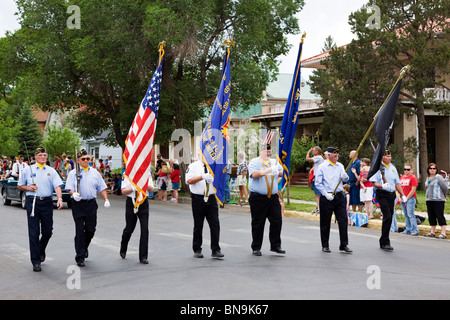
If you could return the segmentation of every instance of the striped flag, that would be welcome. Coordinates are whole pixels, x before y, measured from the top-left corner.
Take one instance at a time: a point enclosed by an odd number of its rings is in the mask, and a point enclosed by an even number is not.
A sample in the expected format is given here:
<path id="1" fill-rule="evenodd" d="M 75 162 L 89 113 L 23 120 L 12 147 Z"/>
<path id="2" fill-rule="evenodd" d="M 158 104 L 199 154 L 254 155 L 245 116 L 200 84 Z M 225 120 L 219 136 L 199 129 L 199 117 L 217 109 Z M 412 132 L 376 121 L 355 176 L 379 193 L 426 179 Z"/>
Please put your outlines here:
<path id="1" fill-rule="evenodd" d="M 147 91 L 140 105 L 134 120 L 131 126 L 125 143 L 124 160 L 126 167 L 124 175 L 138 190 L 135 205 L 136 209 L 145 199 L 150 174 L 151 162 L 151 155 L 156 127 L 160 96 L 162 72 L 162 59 L 163 51 L 161 46 L 160 53 L 159 64 L 153 76 Z"/>
<path id="2" fill-rule="evenodd" d="M 264 138 L 262 142 L 263 145 L 267 145 L 272 143 L 273 135 L 274 137 L 274 132 L 271 130 L 264 127 L 262 127 L 263 131 L 263 136 Z M 265 134 L 264 132 L 265 130 Z"/>

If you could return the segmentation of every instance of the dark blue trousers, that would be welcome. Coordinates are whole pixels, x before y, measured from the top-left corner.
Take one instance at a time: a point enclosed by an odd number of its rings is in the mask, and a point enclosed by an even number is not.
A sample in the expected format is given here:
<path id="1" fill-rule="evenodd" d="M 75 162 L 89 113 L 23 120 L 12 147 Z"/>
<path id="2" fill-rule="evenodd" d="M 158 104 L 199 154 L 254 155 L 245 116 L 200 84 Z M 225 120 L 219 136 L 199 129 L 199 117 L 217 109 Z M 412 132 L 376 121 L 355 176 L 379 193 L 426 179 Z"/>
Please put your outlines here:
<path id="1" fill-rule="evenodd" d="M 42 201 L 37 197 L 34 208 L 34 217 L 29 216 L 31 215 L 34 197 L 29 196 L 26 200 L 26 202 L 28 225 L 28 229 L 30 253 L 30 257 L 32 264 L 41 264 L 40 257 L 41 254 L 45 254 L 45 250 L 52 235 L 53 223 L 53 201 L 51 197 Z"/>
<path id="2" fill-rule="evenodd" d="M 84 262 L 86 252 L 91 241 L 94 236 L 96 230 L 97 220 L 97 212 L 98 206 L 95 198 L 90 200 L 72 201 L 72 213 L 75 224 L 75 248 L 76 254 L 75 259 L 77 263 Z"/>

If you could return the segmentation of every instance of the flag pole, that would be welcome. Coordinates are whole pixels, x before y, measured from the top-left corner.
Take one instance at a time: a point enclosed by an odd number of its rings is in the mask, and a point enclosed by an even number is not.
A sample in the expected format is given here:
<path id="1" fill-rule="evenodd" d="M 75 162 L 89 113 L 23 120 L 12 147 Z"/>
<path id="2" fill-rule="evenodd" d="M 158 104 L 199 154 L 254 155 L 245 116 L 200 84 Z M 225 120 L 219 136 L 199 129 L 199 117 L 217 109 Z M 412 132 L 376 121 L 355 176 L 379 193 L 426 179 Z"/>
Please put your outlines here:
<path id="1" fill-rule="evenodd" d="M 285 184 L 282 189 L 284 189 L 284 187 L 289 188 L 290 182 L 290 170 L 285 165 L 285 161 L 282 161 L 282 160 L 277 152 L 277 156 L 276 160 L 280 163 L 283 168 L 283 176 L 284 174 L 284 169 L 288 173 L 286 177 L 286 181 Z M 300 61 L 301 63 L 302 49 L 299 53 L 298 62 L 297 69 L 296 67 L 295 79 L 297 79 L 298 74 L 300 71 L 301 65 Z M 302 35 L 299 45 L 303 45 L 305 37 L 306 37 L 306 33 L 305 31 Z M 290 103 L 291 101 L 291 106 L 290 104 L 289 108 L 291 107 L 293 102 L 292 101 L 293 97 L 295 94 L 293 91 L 291 97 Z M 288 192 L 288 205 L 289 203 L 289 190 Z M 291 88 L 295 87 L 291 84 Z M 281 130 L 281 125 L 280 127 L 280 132 Z M 280 137 L 281 139 L 281 134 Z"/>
<path id="2" fill-rule="evenodd" d="M 388 100 L 395 88 L 399 82 L 410 68 L 410 65 L 406 65 L 401 69 L 400 74 L 384 102 L 375 115 L 371 124 L 359 145 L 355 153 L 345 169 L 345 172 L 347 172 L 349 168 L 355 159 L 359 151 L 372 130 L 376 119 Z M 341 177 L 332 194 L 335 195 L 337 189 L 342 180 L 342 177 Z"/>

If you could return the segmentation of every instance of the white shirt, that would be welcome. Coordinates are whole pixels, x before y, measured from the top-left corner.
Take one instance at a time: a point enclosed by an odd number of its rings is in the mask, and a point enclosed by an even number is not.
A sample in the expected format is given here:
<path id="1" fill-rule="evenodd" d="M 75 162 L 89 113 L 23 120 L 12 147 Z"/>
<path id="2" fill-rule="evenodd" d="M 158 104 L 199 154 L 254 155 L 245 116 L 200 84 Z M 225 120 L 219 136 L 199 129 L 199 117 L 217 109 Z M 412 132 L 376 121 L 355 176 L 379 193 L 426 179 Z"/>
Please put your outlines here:
<path id="1" fill-rule="evenodd" d="M 192 178 L 200 176 L 205 173 L 205 165 L 200 161 L 195 161 L 188 166 L 185 177 L 185 181 L 188 185 L 188 181 Z M 194 184 L 189 184 L 190 192 L 197 195 L 203 195 L 205 194 L 206 186 L 206 180 L 202 180 Z M 209 194 L 207 195 L 215 194 L 215 190 L 213 188 L 213 183 L 209 183 Z"/>
<path id="2" fill-rule="evenodd" d="M 11 173 L 14 177 L 18 177 L 24 168 L 28 167 L 28 164 L 24 162 L 20 163 L 19 162 L 15 162 L 13 165 Z"/>
<path id="3" fill-rule="evenodd" d="M 121 188 L 130 188 L 134 191 L 126 195 L 131 198 L 135 198 L 136 196 L 136 194 L 137 188 L 132 184 L 131 183 L 127 177 L 124 177 L 122 181 Z M 148 185 L 154 186 L 153 185 L 153 180 L 151 175 L 150 174 Z M 147 190 L 146 194 L 147 198 L 149 196 L 149 192 Z"/>

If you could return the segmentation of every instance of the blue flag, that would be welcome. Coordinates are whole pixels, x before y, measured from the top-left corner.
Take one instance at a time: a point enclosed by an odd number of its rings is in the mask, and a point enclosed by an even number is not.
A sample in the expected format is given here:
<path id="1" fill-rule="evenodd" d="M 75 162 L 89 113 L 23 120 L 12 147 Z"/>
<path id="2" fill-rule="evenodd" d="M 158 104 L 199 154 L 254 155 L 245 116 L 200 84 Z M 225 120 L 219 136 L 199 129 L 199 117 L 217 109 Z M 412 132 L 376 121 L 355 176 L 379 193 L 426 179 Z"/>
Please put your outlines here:
<path id="1" fill-rule="evenodd" d="M 301 64 L 300 61 L 302 52 L 303 38 L 302 39 L 299 48 L 295 71 L 289 96 L 287 101 L 280 131 L 280 133 L 277 158 L 283 169 L 282 184 L 282 189 L 284 189 L 289 180 L 290 170 L 290 162 L 292 145 L 296 130 L 298 121 L 300 96 L 301 71 L 300 73 Z"/>
<path id="2" fill-rule="evenodd" d="M 213 186 L 216 193 L 216 199 L 222 206 L 225 193 L 226 173 L 226 168 L 228 160 L 229 142 L 228 132 L 230 117 L 230 75 L 229 50 L 227 47 L 227 52 L 224 59 L 221 84 L 210 115 L 207 121 L 201 137 L 200 148 L 204 163 L 205 163 L 210 174 L 214 177 Z"/>

